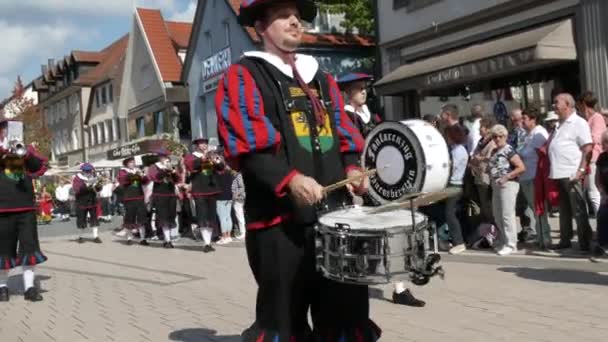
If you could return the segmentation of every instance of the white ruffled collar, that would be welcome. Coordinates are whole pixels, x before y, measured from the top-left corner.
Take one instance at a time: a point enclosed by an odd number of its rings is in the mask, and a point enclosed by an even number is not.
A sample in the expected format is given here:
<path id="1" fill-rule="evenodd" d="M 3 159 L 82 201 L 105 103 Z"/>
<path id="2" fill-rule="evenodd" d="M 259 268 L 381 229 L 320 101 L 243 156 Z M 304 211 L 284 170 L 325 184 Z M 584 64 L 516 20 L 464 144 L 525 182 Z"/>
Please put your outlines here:
<path id="1" fill-rule="evenodd" d="M 300 54 L 295 54 L 295 65 L 304 82 L 309 83 L 313 80 L 319 68 L 319 65 L 316 59 L 312 56 Z M 244 56 L 263 59 L 274 66 L 284 74 L 290 78 L 294 78 L 292 67 L 283 62 L 278 56 L 264 51 L 249 51 L 244 53 Z"/>
<path id="2" fill-rule="evenodd" d="M 192 154 L 198 158 L 202 158 L 206 156 L 202 153 L 198 151 L 194 151 Z"/>
<path id="3" fill-rule="evenodd" d="M 81 173 L 78 173 L 77 176 L 79 178 L 82 180 L 87 181 L 92 179 L 95 178 L 94 176 L 90 177 L 90 178 L 85 175 Z"/>
<path id="4" fill-rule="evenodd" d="M 346 111 L 352 112 L 358 115 L 362 120 L 366 124 L 370 122 L 371 118 L 371 114 L 366 104 L 362 106 L 360 111 L 355 111 L 355 109 L 352 105 L 348 104 L 344 107 Z"/>

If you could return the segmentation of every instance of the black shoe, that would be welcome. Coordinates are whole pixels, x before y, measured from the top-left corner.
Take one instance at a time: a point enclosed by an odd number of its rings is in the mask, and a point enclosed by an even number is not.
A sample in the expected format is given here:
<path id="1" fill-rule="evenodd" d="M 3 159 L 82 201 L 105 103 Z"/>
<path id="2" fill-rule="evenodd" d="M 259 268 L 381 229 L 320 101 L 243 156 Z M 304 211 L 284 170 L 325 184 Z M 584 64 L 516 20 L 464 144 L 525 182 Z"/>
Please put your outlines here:
<path id="1" fill-rule="evenodd" d="M 423 307 L 427 304 L 423 301 L 415 298 L 408 289 L 403 292 L 398 294 L 399 293 L 393 292 L 392 298 L 394 303 L 408 306 L 419 307 Z"/>
<path id="2" fill-rule="evenodd" d="M 0 288 L 0 302 L 8 302 L 9 300 L 9 292 L 8 287 L 5 286 Z"/>
<path id="3" fill-rule="evenodd" d="M 174 244 L 173 246 L 172 242 L 164 242 L 163 247 L 169 249 L 170 249 L 174 248 Z"/>
<path id="4" fill-rule="evenodd" d="M 572 247 L 572 244 L 569 242 L 561 242 L 551 248 L 555 250 L 567 249 Z"/>
<path id="5" fill-rule="evenodd" d="M 214 249 L 211 245 L 205 245 L 203 248 L 203 252 L 206 253 L 213 252 L 215 251 L 215 247 Z"/>
<path id="6" fill-rule="evenodd" d="M 30 301 L 35 302 L 44 300 L 43 299 L 43 298 L 40 294 L 38 288 L 34 287 L 30 287 L 24 294 L 24 299 Z"/>
<path id="7" fill-rule="evenodd" d="M 138 243 L 142 246 L 149 246 L 149 242 L 148 244 L 147 240 L 142 240 Z"/>
<path id="8" fill-rule="evenodd" d="M 131 240 L 127 240 L 126 244 L 130 246 L 131 245 L 133 244 L 133 241 Z"/>
<path id="9" fill-rule="evenodd" d="M 118 228 L 114 228 L 113 231 L 114 232 L 119 232 L 123 230 L 123 228 L 121 227 L 116 227 Z"/>
<path id="10" fill-rule="evenodd" d="M 522 243 L 527 241 L 528 237 L 528 232 L 525 228 L 517 234 L 518 240 L 518 242 Z"/>
<path id="11" fill-rule="evenodd" d="M 84 238 L 80 237 L 76 240 L 76 241 L 81 244 L 85 242 Z"/>
<path id="12" fill-rule="evenodd" d="M 95 237 L 97 238 L 93 239 L 93 242 L 98 243 L 98 244 L 103 242 L 102 241 L 99 237 Z"/>

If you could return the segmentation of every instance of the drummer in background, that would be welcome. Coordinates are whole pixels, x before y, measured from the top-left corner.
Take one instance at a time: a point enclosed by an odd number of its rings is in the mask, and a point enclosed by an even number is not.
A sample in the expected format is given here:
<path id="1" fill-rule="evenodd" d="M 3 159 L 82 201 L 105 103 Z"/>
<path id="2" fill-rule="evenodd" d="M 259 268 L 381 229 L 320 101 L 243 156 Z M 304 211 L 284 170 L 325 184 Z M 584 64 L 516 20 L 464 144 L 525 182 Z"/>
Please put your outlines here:
<path id="1" fill-rule="evenodd" d="M 366 106 L 368 83 L 373 80 L 373 76 L 362 73 L 351 73 L 339 78 L 338 84 L 344 92 L 347 103 L 344 107 L 345 111 L 365 139 L 375 126 L 382 122 L 380 118 L 377 114 L 371 114 L 367 105 Z M 405 283 L 400 281 L 395 284 L 395 288 L 392 297 L 394 303 L 408 306 L 421 307 L 425 306 L 425 302 L 414 297 L 410 290 L 406 288 Z M 364 206 L 377 206 L 378 204 L 368 194 L 362 196 Z"/>
<path id="2" fill-rule="evenodd" d="M 350 73 L 339 78 L 338 83 L 339 87 L 344 91 L 347 100 L 344 109 L 363 136 L 365 138 L 373 128 L 381 122 L 381 118 L 376 114 L 371 113 L 367 105 L 367 98 L 369 82 L 373 80 L 373 76 L 362 73 Z"/>

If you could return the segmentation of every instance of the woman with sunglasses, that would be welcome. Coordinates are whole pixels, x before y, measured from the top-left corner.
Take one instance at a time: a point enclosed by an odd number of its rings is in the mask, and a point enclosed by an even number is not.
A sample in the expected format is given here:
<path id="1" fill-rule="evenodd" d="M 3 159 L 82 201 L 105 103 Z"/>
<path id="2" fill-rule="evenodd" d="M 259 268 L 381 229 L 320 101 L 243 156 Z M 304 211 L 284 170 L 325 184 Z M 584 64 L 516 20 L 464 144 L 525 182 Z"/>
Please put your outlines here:
<path id="1" fill-rule="evenodd" d="M 499 246 L 495 246 L 498 255 L 505 256 L 517 251 L 517 225 L 515 204 L 519 188 L 518 177 L 525 172 L 525 167 L 521 159 L 512 146 L 508 144 L 508 130 L 502 125 L 494 125 L 491 130 L 492 138 L 496 146 L 489 160 L 489 168 L 492 190 L 492 200 L 493 212 L 496 224 L 500 232 Z"/>

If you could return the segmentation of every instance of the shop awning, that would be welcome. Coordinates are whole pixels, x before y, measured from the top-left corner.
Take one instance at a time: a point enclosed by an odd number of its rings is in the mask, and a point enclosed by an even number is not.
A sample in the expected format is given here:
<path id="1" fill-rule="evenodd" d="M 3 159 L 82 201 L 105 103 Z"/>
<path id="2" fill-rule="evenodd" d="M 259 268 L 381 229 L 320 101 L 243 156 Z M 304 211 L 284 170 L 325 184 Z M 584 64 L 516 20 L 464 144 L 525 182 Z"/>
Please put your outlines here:
<path id="1" fill-rule="evenodd" d="M 122 166 L 122 161 L 120 160 L 111 160 L 103 159 L 91 163 L 97 169 L 105 169 L 118 168 Z"/>
<path id="2" fill-rule="evenodd" d="M 577 56 L 572 27 L 572 21 L 569 19 L 540 27 L 520 33 L 474 45 L 438 56 L 425 59 L 404 65 L 391 72 L 374 84 L 379 95 L 397 95 L 407 90 L 416 89 L 422 90 L 443 88 L 460 84 L 488 79 L 525 71 L 544 66 L 576 60 Z"/>

